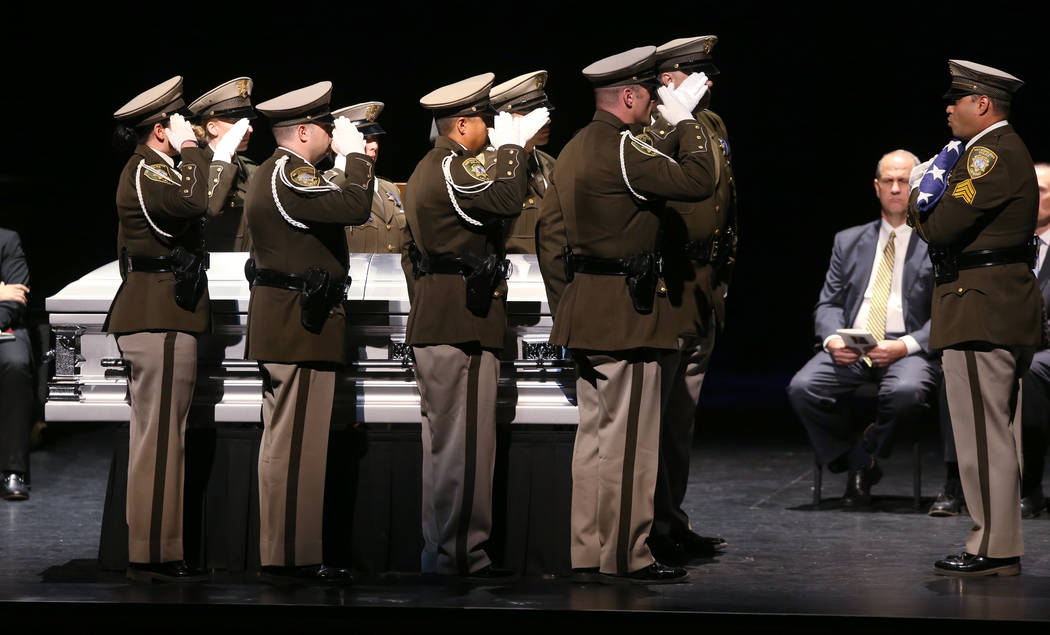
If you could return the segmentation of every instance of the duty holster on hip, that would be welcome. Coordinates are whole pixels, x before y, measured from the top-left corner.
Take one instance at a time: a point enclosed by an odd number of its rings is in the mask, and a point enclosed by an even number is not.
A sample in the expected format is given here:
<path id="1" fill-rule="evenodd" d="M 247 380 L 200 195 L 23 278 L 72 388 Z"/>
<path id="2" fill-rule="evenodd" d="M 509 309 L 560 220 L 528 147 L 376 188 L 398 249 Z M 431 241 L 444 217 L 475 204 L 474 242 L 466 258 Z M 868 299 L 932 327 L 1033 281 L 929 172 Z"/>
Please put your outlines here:
<path id="1" fill-rule="evenodd" d="M 487 315 L 495 292 L 501 281 L 507 279 L 510 262 L 498 254 L 491 254 L 484 258 L 469 255 L 461 256 L 450 254 L 423 254 L 414 242 L 408 245 L 409 258 L 413 266 L 413 275 L 416 279 L 429 274 L 459 274 L 464 278 L 466 289 L 466 306 L 473 314 L 483 317 Z"/>
<path id="2" fill-rule="evenodd" d="M 172 250 L 170 257 L 175 280 L 175 300 L 177 305 L 185 310 L 194 311 L 207 286 L 207 278 L 206 271 L 208 267 L 207 253 L 192 252 L 179 245 Z"/>
<path id="3" fill-rule="evenodd" d="M 267 286 L 300 292 L 301 323 L 306 330 L 316 334 L 322 331 L 324 324 L 332 309 L 346 298 L 346 291 L 350 283 L 349 276 L 344 280 L 332 280 L 329 270 L 316 266 L 309 267 L 304 274 L 292 274 L 273 270 L 257 268 L 254 259 L 250 258 L 245 262 L 245 276 L 251 286 Z"/>
<path id="4" fill-rule="evenodd" d="M 660 272 L 660 256 L 656 253 L 648 251 L 624 258 L 604 258 L 574 254 L 570 246 L 566 246 L 562 252 L 567 281 L 572 282 L 576 272 L 594 275 L 609 275 L 624 276 L 634 308 L 639 314 L 648 314 L 653 311 L 657 286 Z"/>

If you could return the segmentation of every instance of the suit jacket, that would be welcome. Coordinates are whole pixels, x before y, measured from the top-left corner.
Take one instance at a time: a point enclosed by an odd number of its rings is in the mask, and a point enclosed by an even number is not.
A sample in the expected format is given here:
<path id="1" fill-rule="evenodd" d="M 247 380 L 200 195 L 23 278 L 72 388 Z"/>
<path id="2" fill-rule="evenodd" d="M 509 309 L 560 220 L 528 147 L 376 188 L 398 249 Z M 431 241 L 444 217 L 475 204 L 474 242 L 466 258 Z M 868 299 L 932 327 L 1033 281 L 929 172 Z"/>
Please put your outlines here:
<path id="1" fill-rule="evenodd" d="M 837 233 L 826 278 L 814 311 L 816 336 L 818 346 L 838 329 L 852 327 L 864 299 L 864 295 L 870 280 L 882 219 L 873 222 L 848 228 Z M 927 244 L 913 231 L 906 250 L 901 284 L 902 306 L 906 334 L 912 336 L 927 354 L 929 350 L 931 297 L 934 284 Z"/>
<path id="2" fill-rule="evenodd" d="M 406 185 L 404 198 L 409 231 L 422 254 L 486 257 L 491 254 L 502 254 L 504 250 L 503 222 L 520 214 L 522 201 L 526 193 L 527 171 L 521 160 L 525 153 L 522 147 L 508 144 L 499 149 L 495 164 L 487 169 L 477 156 L 446 136 L 439 136 L 434 146 L 417 165 Z M 466 282 L 460 274 L 432 273 L 412 281 L 411 267 L 406 267 L 406 274 L 412 295 L 405 342 L 413 346 L 478 343 L 487 348 L 503 348 L 506 326 L 506 283 L 502 281 L 494 293 L 487 315 L 475 315 L 466 307 Z M 464 213 L 483 224 L 479 226 L 464 221 L 454 208 L 449 194 L 450 189 L 455 193 L 456 203 Z M 447 185 L 442 165 L 450 155 L 449 174 L 457 189 Z"/>
<path id="3" fill-rule="evenodd" d="M 18 233 L 9 229 L 0 228 L 0 280 L 6 284 L 22 284 L 29 285 L 29 271 Z M 0 331 L 21 326 L 26 313 L 26 305 L 18 302 L 0 302 Z"/>
<path id="4" fill-rule="evenodd" d="M 350 259 L 344 226 L 364 222 L 370 213 L 373 189 L 372 159 L 363 154 L 347 155 L 346 172 L 334 169 L 322 175 L 306 161 L 291 151 L 280 147 L 258 168 L 249 186 L 244 210 L 253 244 L 252 255 L 258 268 L 303 275 L 310 266 L 319 266 L 327 270 L 332 281 L 345 280 Z M 345 362 L 345 307 L 340 303 L 332 309 L 319 334 L 309 332 L 301 323 L 300 292 L 267 286 L 252 286 L 248 314 L 246 358 L 278 363 L 325 362 L 341 363 Z"/>
<path id="5" fill-rule="evenodd" d="M 625 276 L 578 273 L 568 283 L 562 264 L 560 244 L 571 246 L 575 254 L 605 258 L 622 258 L 657 249 L 663 200 L 695 201 L 710 197 L 714 191 L 714 157 L 710 141 L 696 120 L 683 120 L 662 139 L 653 139 L 652 147 L 626 134 L 628 126 L 608 111 L 598 110 L 592 121 L 566 145 L 556 164 L 552 189 L 543 200 L 537 245 L 549 303 L 555 316 L 550 342 L 571 348 L 610 351 L 648 347 L 676 350 L 679 330 L 665 293 L 656 297 L 652 313 L 644 314 L 635 311 Z M 678 160 L 667 158 L 668 151 Z"/>
<path id="6" fill-rule="evenodd" d="M 118 184 L 116 202 L 119 221 L 117 242 L 118 256 L 123 251 L 132 256 L 168 256 L 177 244 L 194 251 L 203 248 L 203 225 L 209 202 L 206 180 L 210 164 L 207 154 L 201 148 L 186 148 L 181 153 L 180 161 L 173 168 L 154 150 L 145 145 L 138 145 L 122 171 Z M 175 304 L 174 273 L 125 272 L 121 261 L 123 281 L 111 305 L 103 330 L 110 333 L 119 334 L 147 331 L 177 331 L 200 333 L 208 330 L 210 323 L 210 298 L 206 287 L 194 310 L 186 310 Z"/>
<path id="7" fill-rule="evenodd" d="M 909 208 L 910 221 L 932 246 L 943 248 L 955 253 L 1022 246 L 1033 239 L 1038 207 L 1038 189 L 1033 162 L 1023 142 L 1009 124 L 988 132 L 963 154 L 947 176 L 946 190 L 935 206 L 922 215 L 916 207 L 918 187 L 912 192 Z M 937 285 L 934 291 L 930 345 L 936 349 L 972 342 L 978 342 L 1000 346 L 1038 346 L 1042 340 L 1043 330 L 1042 317 L 1043 301 L 1029 264 L 1019 262 L 958 271 L 958 280 Z"/>

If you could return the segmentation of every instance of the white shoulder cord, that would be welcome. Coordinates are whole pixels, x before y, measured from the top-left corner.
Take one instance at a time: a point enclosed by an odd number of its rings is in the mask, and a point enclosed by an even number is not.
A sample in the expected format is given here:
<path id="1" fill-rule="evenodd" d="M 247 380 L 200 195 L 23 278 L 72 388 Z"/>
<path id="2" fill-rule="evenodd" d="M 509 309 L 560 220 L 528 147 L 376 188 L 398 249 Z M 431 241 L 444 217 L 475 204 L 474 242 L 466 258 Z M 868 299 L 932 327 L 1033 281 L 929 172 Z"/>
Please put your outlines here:
<path id="1" fill-rule="evenodd" d="M 274 201 L 279 212 L 288 224 L 299 229 L 310 229 L 308 226 L 293 219 L 287 214 L 278 198 L 276 183 L 277 173 L 281 172 L 283 178 L 283 166 L 288 162 L 288 156 L 286 155 L 279 158 L 276 162 L 274 170 L 271 176 L 271 190 Z"/>
<path id="2" fill-rule="evenodd" d="M 442 160 L 442 168 L 446 184 L 446 188 L 451 202 L 455 210 L 460 217 L 467 222 L 475 226 L 483 226 L 483 223 L 467 215 L 460 207 L 457 202 L 453 190 L 453 186 L 457 190 L 466 193 L 480 192 L 491 185 L 491 181 L 479 184 L 478 186 L 456 186 L 453 182 L 450 171 L 450 164 L 452 159 L 457 155 L 453 152 Z"/>
<path id="3" fill-rule="evenodd" d="M 141 185 L 141 173 L 144 166 L 153 173 L 160 176 L 174 185 L 179 186 L 179 184 L 175 182 L 164 174 L 146 165 L 143 158 L 138 165 L 136 171 L 135 185 L 139 203 L 144 216 L 151 227 L 156 233 L 166 238 L 173 238 L 173 235 L 165 232 L 158 227 L 152 220 L 146 209 L 143 197 Z"/>
<path id="4" fill-rule="evenodd" d="M 632 141 L 648 148 L 657 154 L 673 162 L 674 159 L 634 136 L 629 130 L 624 130 L 621 134 L 621 138 L 619 150 L 620 165 L 622 177 L 627 188 L 635 197 L 643 201 L 647 201 L 648 199 L 634 190 L 629 181 L 625 164 L 625 145 L 628 135 Z"/>

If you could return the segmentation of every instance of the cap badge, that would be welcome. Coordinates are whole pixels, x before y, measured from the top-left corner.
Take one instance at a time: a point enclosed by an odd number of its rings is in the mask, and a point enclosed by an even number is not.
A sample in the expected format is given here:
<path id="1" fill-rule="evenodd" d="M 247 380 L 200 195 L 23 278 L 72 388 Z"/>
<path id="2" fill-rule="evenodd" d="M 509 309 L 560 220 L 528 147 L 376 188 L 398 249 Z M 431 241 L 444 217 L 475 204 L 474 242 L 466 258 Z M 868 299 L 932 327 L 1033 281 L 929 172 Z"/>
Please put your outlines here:
<path id="1" fill-rule="evenodd" d="M 368 107 L 365 114 L 365 119 L 370 122 L 375 122 L 377 115 L 377 106 L 373 104 Z"/>
<path id="2" fill-rule="evenodd" d="M 713 47 L 713 41 L 711 40 L 707 40 L 704 44 L 704 52 L 709 54 Z"/>
<path id="3" fill-rule="evenodd" d="M 249 97 L 248 80 L 238 80 L 236 87 L 237 93 L 241 99 L 246 99 Z"/>

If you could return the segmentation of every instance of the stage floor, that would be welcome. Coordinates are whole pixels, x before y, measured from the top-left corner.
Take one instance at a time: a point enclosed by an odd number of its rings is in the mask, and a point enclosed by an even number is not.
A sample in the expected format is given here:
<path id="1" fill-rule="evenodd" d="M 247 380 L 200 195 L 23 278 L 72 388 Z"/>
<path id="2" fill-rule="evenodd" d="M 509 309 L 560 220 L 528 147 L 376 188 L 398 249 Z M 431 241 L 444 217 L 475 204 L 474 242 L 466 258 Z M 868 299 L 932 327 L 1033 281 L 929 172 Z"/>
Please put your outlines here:
<path id="1" fill-rule="evenodd" d="M 761 631 L 834 630 L 846 619 L 853 630 L 892 628 L 915 621 L 941 620 L 1050 621 L 1050 522 L 1046 516 L 1024 522 L 1026 550 L 1021 577 L 963 580 L 934 576 L 931 567 L 936 558 L 961 550 L 970 517 L 932 518 L 924 513 L 945 478 L 935 438 L 923 440 L 923 509 L 912 508 L 910 447 L 883 462 L 885 473 L 871 510 L 844 510 L 837 504 L 845 485 L 843 475 L 824 475 L 824 503 L 812 507 L 813 459 L 803 436 L 787 413 L 766 413 L 784 422 L 780 433 L 776 424 L 703 432 L 696 443 L 687 509 L 699 533 L 726 536 L 730 546 L 719 556 L 691 564 L 688 583 L 646 587 L 579 585 L 564 579 L 523 578 L 500 584 L 428 581 L 417 575 L 394 574 L 362 580 L 345 589 L 275 587 L 247 577 L 217 572 L 212 582 L 195 585 L 132 584 L 116 572 L 99 571 L 96 561 L 113 428 L 95 424 L 52 426 L 46 444 L 32 454 L 33 488 L 28 502 L 0 502 L 0 614 L 41 624 L 163 617 L 171 627 L 207 616 L 210 625 L 252 622 L 273 626 L 284 621 L 383 623 L 388 632 L 426 628 L 436 619 L 475 625 L 499 619 L 500 630 L 531 627 L 556 619 L 615 630 L 693 615 L 698 619 L 737 620 Z M 959 621 L 952 628 L 978 625 Z"/>

